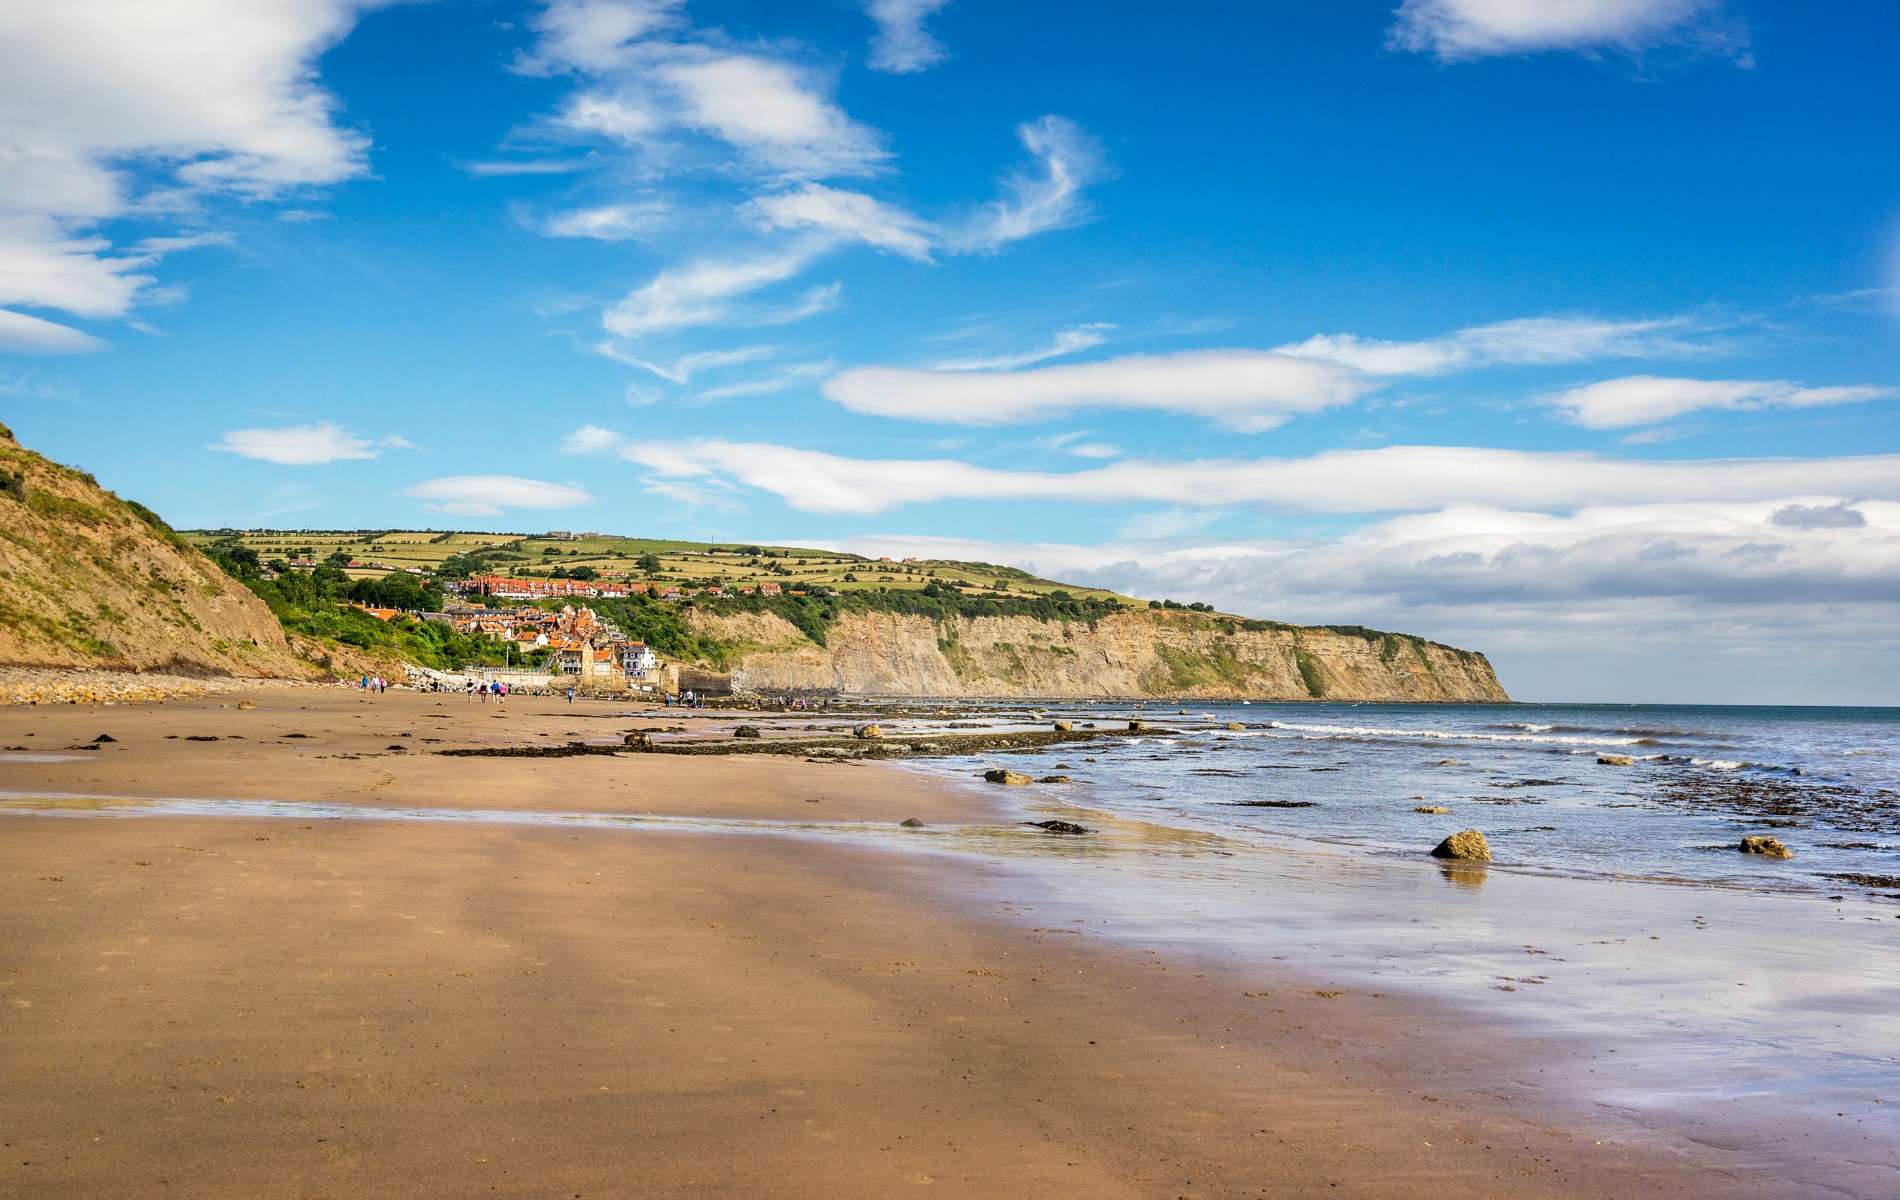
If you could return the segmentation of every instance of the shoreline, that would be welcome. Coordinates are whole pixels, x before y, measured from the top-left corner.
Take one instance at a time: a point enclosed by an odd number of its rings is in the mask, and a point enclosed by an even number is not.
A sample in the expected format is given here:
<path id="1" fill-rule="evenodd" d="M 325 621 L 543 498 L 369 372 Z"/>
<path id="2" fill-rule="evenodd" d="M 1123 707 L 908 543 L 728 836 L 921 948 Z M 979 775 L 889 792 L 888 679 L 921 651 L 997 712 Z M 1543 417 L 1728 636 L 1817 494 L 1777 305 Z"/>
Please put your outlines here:
<path id="1" fill-rule="evenodd" d="M 994 1158 L 987 1169 L 960 1178 L 941 1156 L 926 1164 L 936 1184 L 1082 1195 L 1296 1194 L 1329 1183 L 1392 1195 L 1433 1194 L 1446 1187 L 1524 1194 L 1792 1194 L 1786 1182 L 1704 1148 L 1693 1161 L 1656 1133 L 1566 1104 L 1534 1079 L 1553 1043 L 1485 1029 L 1483 1021 L 1421 995 L 1332 994 L 1324 961 L 1233 964 L 1231 948 L 1077 935 L 1034 913 L 1067 905 L 1023 872 L 930 848 L 937 835 L 1024 836 L 1005 823 L 1022 797 L 860 764 L 687 757 L 460 762 L 384 749 L 405 706 L 411 742 L 421 740 L 436 697 L 401 693 L 375 700 L 342 692 L 301 691 L 246 712 L 203 702 L 115 711 L 110 718 L 142 718 L 95 758 L 36 765 L 28 774 L 43 783 L 95 777 L 103 792 L 202 795 L 267 792 L 288 803 L 420 807 L 494 812 L 560 810 L 601 817 L 634 811 L 669 817 L 875 823 L 892 834 L 906 815 L 926 822 L 925 835 L 902 844 L 923 853 L 890 854 L 884 847 L 794 836 L 736 838 L 717 832 L 644 829 L 629 837 L 562 827 L 258 817 L 169 816 L 124 820 L 7 814 L 8 924 L 44 918 L 35 937 L 11 939 L 32 963 L 0 993 L 15 1002 L 57 980 L 68 988 L 96 966 L 134 966 L 51 949 L 53 936 L 99 943 L 135 888 L 186 901 L 205 921 L 235 890 L 265 888 L 255 912 L 218 911 L 234 953 L 222 970 L 265 991 L 370 1000 L 380 986 L 367 976 L 337 985 L 333 978 L 358 952 L 323 933 L 283 980 L 270 977 L 286 960 L 265 946 L 274 927 L 366 921 L 381 901 L 338 901 L 350 888 L 384 891 L 389 884 L 361 873 L 373 862 L 467 924 L 468 904 L 483 909 L 501 941 L 572 944 L 560 996 L 529 1021 L 591 1020 L 613 1007 L 592 972 L 602 948 L 630 936 L 669 964 L 666 977 L 684 987 L 712 988 L 746 1015 L 723 1036 L 747 1044 L 764 1038 L 782 1052 L 794 1026 L 845 990 L 859 1005 L 901 1000 L 901 1013 L 864 1026 L 822 1021 L 798 1036 L 868 1055 L 836 1089 L 914 1098 L 922 1111 L 988 1076 L 985 1105 L 957 1112 L 953 1126 Z M 917 1181 L 867 1174 L 894 1151 L 856 1144 L 901 1105 L 838 1116 L 833 1138 L 760 1150 L 725 1147 L 728 1168 L 762 1171 L 761 1152 L 796 1179 L 799 1164 L 825 1164 L 788 1194 L 882 1194 Z M 733 963 L 699 964 L 668 930 L 688 916 L 679 906 L 723 913 L 715 924 L 770 943 L 725 948 Z M 28 722 L 47 748 L 105 715 L 64 710 L 0 710 L 8 744 L 21 744 Z M 688 1173 L 712 1149 L 675 1128 L 676 1145 L 591 1146 L 624 1169 L 661 1159 Z M 176 1015 L 191 1011 L 188 966 L 152 962 L 136 946 L 122 953 L 149 974 L 141 993 Z M 590 884 L 582 866 L 620 880 L 620 902 L 571 928 L 558 907 Z M 86 1102 L 136 1112 L 164 1098 L 150 1088 L 88 1075 L 94 1081 Z M 150 1057 L 130 1041 L 143 1017 L 96 1013 L 91 1037 L 133 1058 Z M 454 1186 L 398 1185 L 359 1162 L 352 1177 L 359 1194 L 459 1194 Z M 565 706 L 510 702 L 508 727 L 517 739 L 530 723 L 564 731 Z M 376 933 L 396 960 L 437 948 L 414 924 Z M 482 1107 L 525 1104 L 519 1079 L 480 1083 L 465 1103 Z M 518 1194 L 534 1194 L 574 1161 L 542 1154 L 518 1163 L 540 1181 L 516 1180 Z M 496 714 L 477 705 L 442 722 L 471 738 L 502 732 Z M 694 1079 L 705 1067 L 668 1057 L 667 1038 L 653 1032 L 629 1048 L 640 1062 L 660 1057 Z M 18 1033 L 59 1015 L 41 996 L 28 1007 L 6 1009 Z M 1061 1166 L 1026 1148 L 1022 1130 L 1032 1128 L 1081 1167 Z M 517 873 L 517 856 L 574 864 L 561 879 Z M 1115 1036 L 1047 1041 L 1085 1014 Z M 481 990 L 452 974 L 403 991 L 416 1004 L 445 987 Z M 523 909 L 484 904 L 477 878 L 524 897 Z M 1104 1084 L 1101 1046 L 1118 1046 L 1117 1071 L 1141 1087 Z M 143 1195 L 115 1174 L 130 1168 L 122 1162 L 90 1179 L 104 1190 Z M 165 739 L 163 731 L 225 728 L 216 745 Z M 504 1023 L 503 1039 L 559 1060 L 556 1049 Z M 99 907 L 64 907 L 57 894 L 67 883 L 84 885 Z M 717 1105 L 703 1115 L 735 1137 L 756 1135 Z M 1127 1146 L 1108 1129 L 1129 1116 L 1152 1131 Z M 457 1010 L 452 1018 L 497 1037 L 487 1010 Z M 700 1176 L 715 1194 L 745 1194 L 741 1178 Z M 613 1118 L 656 1120 L 651 1093 Z M 442 1076 L 474 1081 L 493 1069 L 462 1061 Z M 999 1105 L 1029 1125 L 1001 1128 L 984 1113 Z M 673 907 L 625 883 L 637 868 Z M 404 1151 L 427 1129 L 394 1117 Z M 60 854 L 110 859 L 62 869 L 47 864 Z M 300 1040 L 287 1010 L 276 1015 L 276 1037 Z M 836 1172 L 861 1184 L 823 1191 L 818 1182 Z M 790 990 L 760 992 L 746 980 L 768 975 Z M 972 1021 L 983 1026 L 983 1039 L 944 1034 Z M 308 748 L 264 733 L 311 732 Z M 291 1147 L 284 1152 L 319 1172 L 323 1162 Z M 888 1042 L 909 1048 L 893 1060 L 872 1052 Z M 46 1186 L 41 1174 L 34 1195 L 88 1194 Z M 1039 969 L 1027 973 L 1002 961 L 1032 957 Z M 708 710 L 692 718 L 730 722 L 734 714 Z M 177 934 L 157 929 L 146 936 L 173 947 Z M 201 1013 L 194 1035 L 218 1041 Z M 16 1092 L 7 1099 L 11 1111 L 32 1100 Z M 210 846 L 243 863 L 212 861 Z M 1529 1111 L 1546 1112 L 1542 1123 L 1522 1124 Z M 295 754 L 295 771 L 269 768 Z M 39 877 L 66 871 L 57 889 Z M 602 1176 L 592 1186 L 626 1195 Z M 517 1114 L 540 1127 L 532 1105 Z M 460 1188 L 475 1186 L 459 1165 Z"/>

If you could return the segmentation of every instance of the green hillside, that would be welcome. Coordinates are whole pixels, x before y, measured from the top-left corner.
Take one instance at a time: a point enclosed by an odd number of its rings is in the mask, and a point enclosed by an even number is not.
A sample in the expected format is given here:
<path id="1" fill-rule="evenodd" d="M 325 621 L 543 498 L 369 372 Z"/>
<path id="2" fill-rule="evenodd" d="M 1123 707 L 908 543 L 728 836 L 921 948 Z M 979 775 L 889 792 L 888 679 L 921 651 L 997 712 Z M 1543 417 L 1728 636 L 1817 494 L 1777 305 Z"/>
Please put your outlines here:
<path id="1" fill-rule="evenodd" d="M 920 589 L 933 581 L 996 596 L 1028 598 L 1060 592 L 1077 599 L 1114 600 L 1133 605 L 1146 603 L 1116 593 L 1038 578 L 1016 569 L 990 564 L 930 559 L 910 563 L 881 561 L 831 550 L 746 543 L 708 543 L 598 535 L 570 538 L 500 533 L 445 533 L 391 530 L 317 531 L 249 530 L 196 530 L 185 535 L 204 548 L 237 545 L 254 552 L 263 564 L 300 558 L 320 561 L 339 552 L 363 563 L 380 563 L 397 570 L 415 567 L 447 580 L 488 572 L 519 577 L 571 575 L 577 569 L 639 581 L 696 586 L 778 583 L 785 589 L 814 586 L 840 592 Z M 345 568 L 351 578 L 385 575 L 386 568 Z"/>

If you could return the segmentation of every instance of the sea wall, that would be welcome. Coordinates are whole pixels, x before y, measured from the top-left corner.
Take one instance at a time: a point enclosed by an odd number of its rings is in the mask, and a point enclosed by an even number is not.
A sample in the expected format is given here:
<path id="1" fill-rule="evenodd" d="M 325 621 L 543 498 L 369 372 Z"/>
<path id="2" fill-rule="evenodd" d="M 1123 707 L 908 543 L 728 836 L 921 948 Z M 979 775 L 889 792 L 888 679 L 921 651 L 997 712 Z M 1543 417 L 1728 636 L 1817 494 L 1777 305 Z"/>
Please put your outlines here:
<path id="1" fill-rule="evenodd" d="M 1209 699 L 1508 702 L 1485 656 L 1402 635 L 1272 625 L 1192 612 L 1136 610 L 1089 621 L 1043 621 L 1030 617 L 945 618 L 873 612 L 847 612 L 830 625 L 822 647 L 770 613 L 721 614 L 695 609 L 687 619 L 694 633 L 732 647 L 726 659 L 736 691 L 836 691 L 858 695 L 1048 697 L 1170 697 Z"/>

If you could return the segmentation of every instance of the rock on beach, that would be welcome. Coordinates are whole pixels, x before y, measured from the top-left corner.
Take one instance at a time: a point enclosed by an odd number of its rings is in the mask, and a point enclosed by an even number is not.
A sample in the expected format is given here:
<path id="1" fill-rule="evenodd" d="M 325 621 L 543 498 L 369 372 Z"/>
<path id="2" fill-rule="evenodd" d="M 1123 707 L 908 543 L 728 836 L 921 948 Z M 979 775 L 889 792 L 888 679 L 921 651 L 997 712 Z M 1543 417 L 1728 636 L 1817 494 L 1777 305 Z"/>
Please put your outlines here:
<path id="1" fill-rule="evenodd" d="M 1776 837 L 1761 835 L 1749 835 L 1742 838 L 1738 848 L 1743 854 L 1752 854 L 1781 859 L 1793 858 L 1795 853 Z"/>
<path id="2" fill-rule="evenodd" d="M 1035 780 L 1027 775 L 1003 768 L 995 768 L 984 771 L 984 779 L 989 782 L 1013 786 L 1023 786 L 1033 784 Z"/>
<path id="3" fill-rule="evenodd" d="M 1486 838 L 1481 831 L 1473 829 L 1451 834 L 1430 852 L 1434 857 L 1470 861 L 1489 861 L 1491 856 Z"/>

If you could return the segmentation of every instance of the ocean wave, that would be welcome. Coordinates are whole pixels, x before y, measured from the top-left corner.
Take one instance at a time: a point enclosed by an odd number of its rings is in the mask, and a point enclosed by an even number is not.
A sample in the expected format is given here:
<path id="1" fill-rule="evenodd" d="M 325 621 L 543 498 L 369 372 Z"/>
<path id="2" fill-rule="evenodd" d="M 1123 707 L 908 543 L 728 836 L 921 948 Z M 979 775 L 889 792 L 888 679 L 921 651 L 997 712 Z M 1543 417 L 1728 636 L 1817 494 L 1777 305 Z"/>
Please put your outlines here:
<path id="1" fill-rule="evenodd" d="M 1575 745 L 1582 746 L 1635 745 L 1638 739 L 1612 735 L 1589 737 L 1556 736 L 1543 733 L 1492 733 L 1473 731 L 1410 729 L 1310 724 L 1270 721 L 1269 728 L 1319 740 L 1342 739 L 1416 741 L 1473 741 L 1521 744 Z"/>

